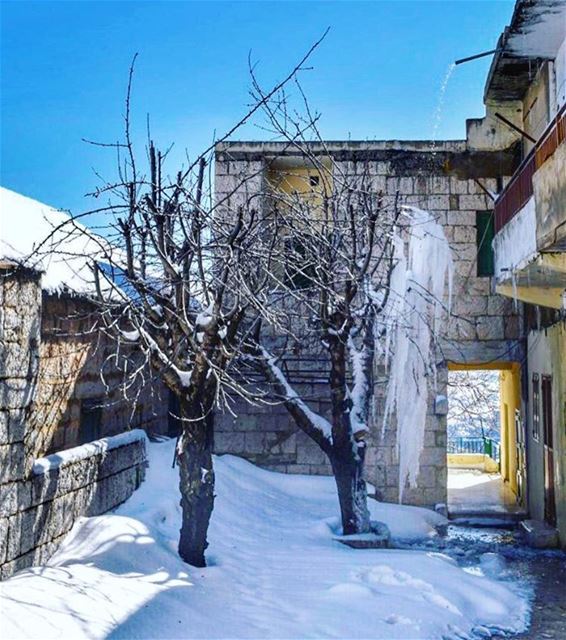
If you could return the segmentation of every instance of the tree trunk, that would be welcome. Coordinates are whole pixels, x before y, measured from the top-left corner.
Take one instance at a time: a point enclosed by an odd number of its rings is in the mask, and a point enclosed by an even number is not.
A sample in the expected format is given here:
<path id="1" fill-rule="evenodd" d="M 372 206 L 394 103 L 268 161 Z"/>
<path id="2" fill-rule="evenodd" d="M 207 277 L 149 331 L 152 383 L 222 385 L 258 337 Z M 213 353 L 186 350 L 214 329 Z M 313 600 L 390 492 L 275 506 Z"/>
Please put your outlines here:
<path id="1" fill-rule="evenodd" d="M 355 453 L 351 427 L 351 402 L 347 395 L 346 372 L 346 353 L 345 340 L 331 335 L 329 342 L 329 351 L 331 363 L 329 379 L 332 409 L 332 451 L 329 455 L 337 487 L 344 535 L 370 532 L 370 519 L 367 504 L 367 490 L 363 475 L 365 447 L 359 447 Z"/>
<path id="2" fill-rule="evenodd" d="M 206 567 L 205 552 L 208 545 L 207 538 L 208 527 L 213 508 L 214 498 L 214 474 L 212 464 L 214 413 L 211 409 L 204 413 L 201 406 L 195 407 L 195 401 L 181 399 L 182 432 L 179 441 L 177 457 L 180 474 L 180 484 L 182 515 L 182 524 L 180 532 L 179 553 L 182 559 L 189 564 L 198 567 Z M 197 402 L 198 405 L 213 406 L 207 402 Z"/>
<path id="3" fill-rule="evenodd" d="M 342 452 L 331 455 L 330 459 L 336 483 L 341 513 L 343 535 L 366 533 L 370 532 L 370 516 L 367 504 L 367 490 L 365 481 L 363 477 L 363 448 L 357 460 L 352 451 Z"/>

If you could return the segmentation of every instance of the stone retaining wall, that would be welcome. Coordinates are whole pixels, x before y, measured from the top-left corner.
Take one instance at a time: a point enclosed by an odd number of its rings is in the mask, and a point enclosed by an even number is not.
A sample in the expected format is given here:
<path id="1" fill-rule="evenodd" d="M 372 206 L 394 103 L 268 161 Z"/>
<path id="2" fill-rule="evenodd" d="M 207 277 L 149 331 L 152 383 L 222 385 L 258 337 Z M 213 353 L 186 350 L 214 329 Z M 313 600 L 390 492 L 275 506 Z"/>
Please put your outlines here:
<path id="1" fill-rule="evenodd" d="M 21 477 L 0 485 L 0 578 L 4 579 L 21 569 L 46 562 L 79 517 L 99 515 L 124 502 L 140 484 L 144 477 L 146 462 L 145 433 L 139 429 L 37 460 L 28 478 Z M 0 459 L 0 468 L 5 468 L 8 460 Z"/>

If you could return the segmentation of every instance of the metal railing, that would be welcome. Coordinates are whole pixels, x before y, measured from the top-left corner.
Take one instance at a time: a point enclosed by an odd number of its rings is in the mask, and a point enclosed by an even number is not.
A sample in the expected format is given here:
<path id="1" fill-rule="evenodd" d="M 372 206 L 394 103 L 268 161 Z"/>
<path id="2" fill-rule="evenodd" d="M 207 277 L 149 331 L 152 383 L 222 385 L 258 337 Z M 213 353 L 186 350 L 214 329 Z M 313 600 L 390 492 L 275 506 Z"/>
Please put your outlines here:
<path id="1" fill-rule="evenodd" d="M 496 462 L 500 463 L 500 444 L 491 438 L 481 437 L 458 437 L 454 438 L 449 438 L 447 444 L 447 453 L 452 454 L 483 454 L 487 455 Z"/>
<path id="2" fill-rule="evenodd" d="M 533 194 L 533 185 L 532 181 L 534 173 L 552 156 L 556 149 L 566 138 L 566 104 L 561 107 L 558 113 L 551 121 L 544 132 L 528 155 L 524 159 L 514 174 L 511 180 L 495 202 L 495 229 L 496 233 L 516 215 Z"/>

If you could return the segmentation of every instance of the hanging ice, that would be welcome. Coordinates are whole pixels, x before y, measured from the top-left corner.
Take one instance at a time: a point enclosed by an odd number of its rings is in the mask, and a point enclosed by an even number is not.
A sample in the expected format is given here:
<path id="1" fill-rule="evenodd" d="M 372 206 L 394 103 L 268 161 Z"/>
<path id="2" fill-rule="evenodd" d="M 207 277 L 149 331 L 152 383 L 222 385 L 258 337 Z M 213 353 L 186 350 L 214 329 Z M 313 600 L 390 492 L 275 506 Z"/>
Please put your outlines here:
<path id="1" fill-rule="evenodd" d="M 442 228 L 428 212 L 412 207 L 404 207 L 409 223 L 409 238 L 407 255 L 402 238 L 397 234 L 394 240 L 395 267 L 391 277 L 389 302 L 385 315 L 385 355 L 389 376 L 384 415 L 384 425 L 395 412 L 397 423 L 397 446 L 399 461 L 399 500 L 401 501 L 406 483 L 415 487 L 419 471 L 419 461 L 424 442 L 429 387 L 435 386 L 434 339 L 444 305 L 443 301 L 448 288 L 448 307 L 450 303 L 452 283 L 452 261 L 450 249 Z"/>

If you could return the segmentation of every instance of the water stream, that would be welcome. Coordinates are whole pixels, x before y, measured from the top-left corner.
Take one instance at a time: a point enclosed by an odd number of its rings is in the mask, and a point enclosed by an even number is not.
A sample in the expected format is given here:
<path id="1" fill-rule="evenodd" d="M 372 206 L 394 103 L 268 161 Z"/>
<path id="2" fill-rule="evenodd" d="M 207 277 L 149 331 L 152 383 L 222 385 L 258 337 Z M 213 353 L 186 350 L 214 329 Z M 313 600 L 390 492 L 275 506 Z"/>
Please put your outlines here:
<path id="1" fill-rule="evenodd" d="M 432 134 L 431 138 L 433 151 L 435 150 L 437 141 L 438 132 L 442 119 L 445 100 L 446 91 L 456 65 L 452 62 L 447 69 L 440 87 L 437 103 L 433 116 L 432 129 Z"/>

